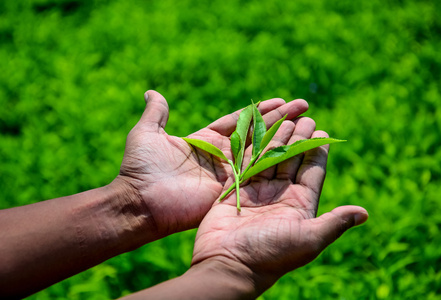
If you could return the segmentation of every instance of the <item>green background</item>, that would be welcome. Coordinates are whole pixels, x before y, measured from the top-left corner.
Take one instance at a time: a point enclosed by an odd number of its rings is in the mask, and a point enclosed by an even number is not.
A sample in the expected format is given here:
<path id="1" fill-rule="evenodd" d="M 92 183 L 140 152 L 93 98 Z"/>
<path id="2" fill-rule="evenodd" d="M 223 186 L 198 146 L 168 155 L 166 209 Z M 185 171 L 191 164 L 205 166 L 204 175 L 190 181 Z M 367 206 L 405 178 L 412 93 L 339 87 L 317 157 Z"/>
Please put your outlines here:
<path id="1" fill-rule="evenodd" d="M 279 97 L 289 100 L 302 97 L 310 103 L 308 115 L 316 120 L 318 129 L 326 130 L 331 136 L 349 140 L 344 144 L 333 145 L 319 213 L 323 213 L 339 205 L 350 204 L 365 206 L 371 217 L 365 225 L 351 230 L 327 249 L 314 262 L 285 276 L 263 295 L 261 299 L 441 299 L 441 92 L 441 17 L 441 1 L 357 1 L 343 0 L 251 1 L 91 0 L 64 1 L 46 0 L 26 1 L 2 0 L 0 4 L 0 170 L 1 209 L 75 193 L 108 184 L 118 173 L 127 134 L 138 120 L 144 108 L 143 92 L 153 88 L 164 95 L 170 105 L 170 118 L 166 129 L 169 134 L 184 136 L 199 129 L 225 114 L 258 100 Z M 28 299 L 110 299 L 145 288 L 183 273 L 189 267 L 195 230 L 174 235 L 113 259 L 36 294 Z"/>

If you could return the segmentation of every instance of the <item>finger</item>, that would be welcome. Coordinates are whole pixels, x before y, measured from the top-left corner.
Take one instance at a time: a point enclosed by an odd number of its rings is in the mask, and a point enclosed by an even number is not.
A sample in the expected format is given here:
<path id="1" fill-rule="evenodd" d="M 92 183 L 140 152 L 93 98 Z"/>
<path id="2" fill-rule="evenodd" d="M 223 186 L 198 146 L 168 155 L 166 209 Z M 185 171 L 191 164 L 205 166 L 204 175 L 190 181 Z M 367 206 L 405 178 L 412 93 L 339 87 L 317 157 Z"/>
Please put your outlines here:
<path id="1" fill-rule="evenodd" d="M 169 114 L 169 108 L 166 99 L 159 93 L 152 90 L 148 90 L 144 95 L 146 103 L 146 107 L 140 121 L 143 124 L 151 125 L 152 124 L 158 125 L 160 128 L 164 128 L 168 120 Z"/>
<path id="2" fill-rule="evenodd" d="M 267 128 L 271 127 L 275 123 L 286 115 L 287 115 L 286 119 L 291 120 L 297 117 L 302 114 L 308 110 L 308 104 L 305 100 L 301 99 L 297 99 L 287 103 L 274 109 L 263 115 L 263 118 L 266 124 Z"/>
<path id="3" fill-rule="evenodd" d="M 312 136 L 316 127 L 315 121 L 313 119 L 306 117 L 301 117 L 293 121 L 295 122 L 295 128 L 293 134 L 290 138 L 288 144 L 292 144 L 299 140 L 308 139 Z M 282 179 L 288 179 L 295 183 L 296 175 L 301 164 L 303 159 L 303 154 L 299 154 L 283 162 L 279 165 L 277 174 L 277 178 Z"/>
<path id="4" fill-rule="evenodd" d="M 214 122 L 207 126 L 207 128 L 215 131 L 224 136 L 230 136 L 234 131 L 236 127 L 237 122 L 240 112 L 244 109 L 242 109 L 235 112 L 220 118 Z M 269 99 L 271 100 L 262 101 L 259 105 L 259 110 L 262 115 L 266 114 L 271 111 L 276 109 L 281 106 L 285 104 L 284 100 L 279 98 Z"/>
<path id="5" fill-rule="evenodd" d="M 329 145 L 325 145 L 306 151 L 305 153 L 297 174 L 295 182 L 305 188 L 310 200 L 308 210 L 316 212 L 318 203 L 326 173 L 326 167 L 329 148 Z M 327 133 L 323 131 L 315 131 L 312 135 L 312 137 L 328 137 Z"/>
<path id="6" fill-rule="evenodd" d="M 268 145 L 263 152 L 264 153 L 271 149 L 287 144 L 295 129 L 295 124 L 291 121 L 284 121 L 276 133 L 271 141 Z M 267 169 L 256 175 L 254 179 L 258 181 L 258 180 L 262 178 L 270 180 L 274 178 L 278 166 L 274 166 Z M 251 153 L 247 156 L 247 160 L 246 165 L 248 165 L 250 159 Z M 252 146 L 248 147 L 247 151 L 252 151 Z"/>
<path id="7" fill-rule="evenodd" d="M 342 206 L 336 208 L 330 212 L 324 214 L 317 218 L 306 220 L 312 224 L 311 232 L 315 238 L 310 240 L 321 241 L 321 244 L 318 250 L 320 252 L 340 237 L 345 232 L 352 227 L 357 226 L 365 222 L 368 218 L 368 212 L 364 208 L 357 206 Z"/>

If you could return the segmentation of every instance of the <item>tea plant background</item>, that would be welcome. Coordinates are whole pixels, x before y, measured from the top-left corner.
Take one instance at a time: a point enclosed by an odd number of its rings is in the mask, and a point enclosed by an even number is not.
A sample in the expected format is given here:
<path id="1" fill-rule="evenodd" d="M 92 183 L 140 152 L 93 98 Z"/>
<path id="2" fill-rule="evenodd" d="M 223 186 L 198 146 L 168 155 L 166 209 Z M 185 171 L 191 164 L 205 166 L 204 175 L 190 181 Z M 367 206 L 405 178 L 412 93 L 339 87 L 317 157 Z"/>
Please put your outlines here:
<path id="1" fill-rule="evenodd" d="M 0 208 L 12 207 L 79 192 L 107 184 L 117 175 L 122 157 L 126 135 L 138 120 L 144 108 L 143 92 L 153 88 L 165 95 L 170 107 L 170 118 L 166 130 L 171 134 L 183 136 L 195 131 L 221 116 L 248 104 L 250 99 L 259 100 L 275 97 L 287 99 L 304 98 L 311 104 L 307 114 L 316 120 L 318 129 L 327 130 L 331 136 L 349 140 L 332 147 L 324 189 L 321 199 L 320 214 L 343 204 L 363 205 L 371 216 L 366 224 L 347 233 L 312 263 L 285 276 L 260 299 L 441 299 L 441 95 L 441 37 L 441 1 L 329 1 L 325 0 L 271 1 L 72 0 L 68 1 L 46 0 L 24 1 L 0 0 L 0 187 L 1 193 Z M 189 267 L 195 230 L 174 235 L 113 259 L 29 297 L 33 299 L 110 299 L 145 288 L 183 273 Z"/>

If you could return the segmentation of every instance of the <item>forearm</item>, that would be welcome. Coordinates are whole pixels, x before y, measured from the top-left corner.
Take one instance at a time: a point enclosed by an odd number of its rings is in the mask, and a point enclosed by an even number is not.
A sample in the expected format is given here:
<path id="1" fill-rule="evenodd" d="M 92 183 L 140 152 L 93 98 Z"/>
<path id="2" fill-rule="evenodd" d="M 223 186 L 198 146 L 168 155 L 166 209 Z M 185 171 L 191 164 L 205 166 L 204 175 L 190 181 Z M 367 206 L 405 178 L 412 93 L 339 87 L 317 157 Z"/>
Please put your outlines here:
<path id="1" fill-rule="evenodd" d="M 268 288 L 272 284 L 263 283 L 251 270 L 239 263 L 232 262 L 227 259 L 218 259 L 214 260 L 208 260 L 191 267 L 186 273 L 181 276 L 159 284 L 155 286 L 123 298 L 125 300 L 150 299 L 255 299 Z"/>
<path id="2" fill-rule="evenodd" d="M 124 190 L 123 185 L 111 184 L 111 185 L 70 196 L 41 202 L 26 206 L 0 211 L 0 292 L 1 296 L 23 297 L 89 268 L 98 264 L 112 257 L 140 246 L 149 240 L 149 218 L 133 201 L 127 201 L 129 190 Z"/>

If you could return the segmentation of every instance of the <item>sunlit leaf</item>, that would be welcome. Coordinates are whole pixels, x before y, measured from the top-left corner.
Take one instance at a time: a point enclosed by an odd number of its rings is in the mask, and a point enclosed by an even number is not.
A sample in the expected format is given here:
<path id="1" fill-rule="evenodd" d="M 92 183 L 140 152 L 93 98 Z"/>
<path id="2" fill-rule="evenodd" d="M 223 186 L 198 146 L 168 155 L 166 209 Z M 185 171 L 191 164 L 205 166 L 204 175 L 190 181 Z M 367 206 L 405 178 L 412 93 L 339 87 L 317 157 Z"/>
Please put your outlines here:
<path id="1" fill-rule="evenodd" d="M 261 147 L 260 146 L 262 142 L 262 140 L 266 132 L 266 127 L 265 123 L 261 114 L 258 110 L 256 105 L 253 105 L 253 123 L 254 129 L 253 127 L 252 144 L 253 144 L 252 155 L 254 157 L 258 156 Z"/>
<path id="2" fill-rule="evenodd" d="M 210 143 L 207 142 L 202 140 L 196 139 L 187 138 L 183 138 L 186 142 L 205 151 L 222 159 L 226 161 L 228 161 L 228 159 L 223 153 L 220 149 Z"/>
<path id="3" fill-rule="evenodd" d="M 273 125 L 265 134 L 262 140 L 260 147 L 260 152 L 268 145 L 281 125 L 282 123 L 285 119 L 287 115 L 286 115 L 281 119 L 279 120 L 275 123 Z"/>
<path id="4" fill-rule="evenodd" d="M 238 161 L 238 157 L 241 150 L 241 143 L 242 145 L 241 139 L 237 131 L 234 131 L 230 138 L 230 142 L 232 153 L 234 157 L 236 162 Z M 237 165 L 236 166 L 237 168 Z"/>
<path id="5" fill-rule="evenodd" d="M 237 123 L 236 131 L 239 135 L 242 141 L 246 141 L 250 125 L 251 120 L 253 116 L 253 105 L 250 105 L 245 108 L 242 111 L 239 116 Z"/>
<path id="6" fill-rule="evenodd" d="M 249 129 L 251 120 L 253 115 L 253 105 L 250 105 L 243 109 L 239 116 L 237 123 L 236 132 L 240 138 L 240 148 L 237 154 L 234 155 L 235 164 L 238 171 L 240 172 L 242 164 L 245 147 Z M 234 132 L 232 136 L 231 138 L 233 138 Z"/>
<path id="7" fill-rule="evenodd" d="M 266 152 L 256 163 L 253 167 L 252 167 L 243 175 L 242 180 L 245 180 L 263 171 L 264 170 L 284 161 L 294 156 L 314 148 L 327 144 L 335 143 L 340 142 L 345 142 L 342 140 L 331 138 L 313 138 L 311 139 L 301 140 L 294 143 L 290 145 L 281 146 Z"/>

